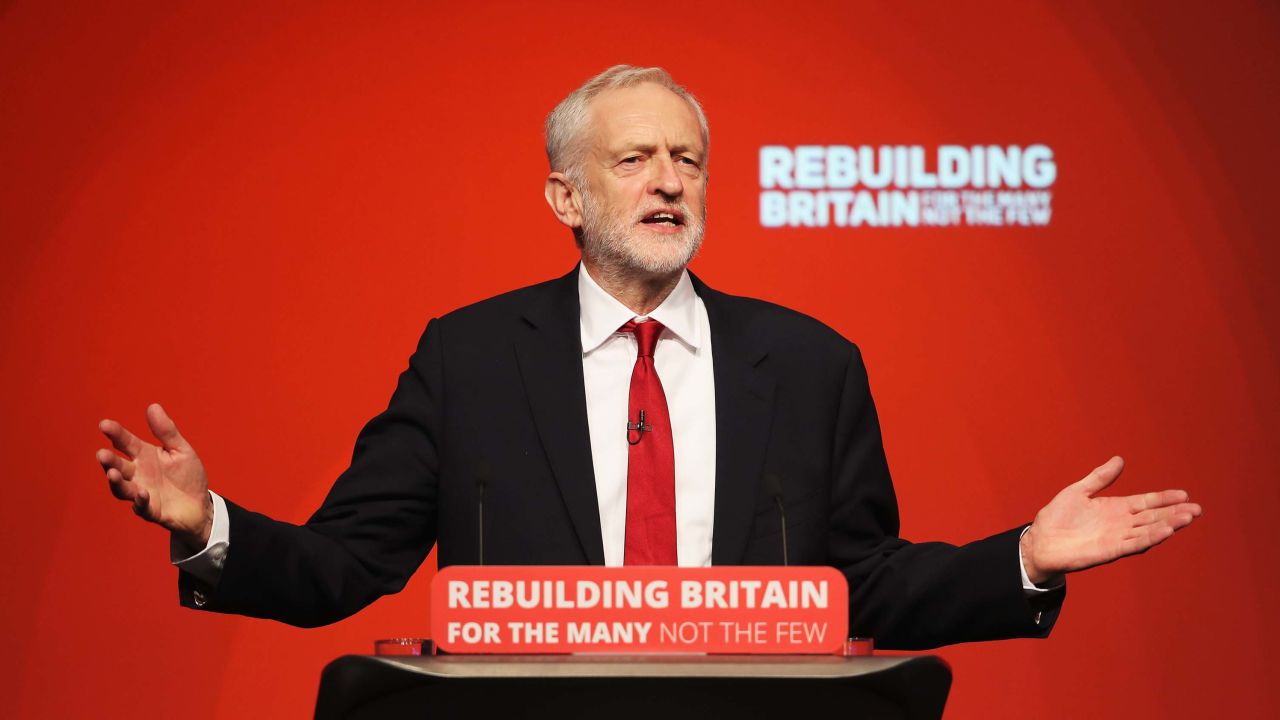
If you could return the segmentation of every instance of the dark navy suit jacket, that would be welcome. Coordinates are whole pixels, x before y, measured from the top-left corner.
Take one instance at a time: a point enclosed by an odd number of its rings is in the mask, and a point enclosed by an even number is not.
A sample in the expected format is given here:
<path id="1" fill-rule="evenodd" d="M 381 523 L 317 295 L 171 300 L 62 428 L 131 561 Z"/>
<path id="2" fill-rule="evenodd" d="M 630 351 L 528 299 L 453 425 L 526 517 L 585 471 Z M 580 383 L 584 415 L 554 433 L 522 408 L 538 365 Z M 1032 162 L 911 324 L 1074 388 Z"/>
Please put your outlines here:
<path id="1" fill-rule="evenodd" d="M 319 510 L 302 527 L 273 520 L 228 502 L 232 544 L 216 588 L 180 572 L 182 604 L 312 626 L 344 619 L 382 595 L 400 590 L 437 542 L 440 566 L 478 562 L 478 506 L 483 486 L 485 519 L 484 560 L 487 564 L 603 564 L 604 557 L 587 421 L 575 271 L 561 278 L 508 293 L 431 320 L 385 411 L 370 421 L 359 435 L 350 467 L 339 477 Z M 863 362 L 856 346 L 814 319 L 770 303 L 719 293 L 693 278 L 709 316 L 714 363 L 717 445 L 713 551 L 715 565 L 783 563 L 778 488 L 785 506 L 790 563 L 838 567 L 850 581 L 850 633 L 875 638 L 879 647 L 922 648 L 957 642 L 1048 635 L 1065 590 L 1027 599 L 1018 573 L 1018 528 L 960 547 L 939 543 L 910 543 L 900 539 L 897 506 Z"/>

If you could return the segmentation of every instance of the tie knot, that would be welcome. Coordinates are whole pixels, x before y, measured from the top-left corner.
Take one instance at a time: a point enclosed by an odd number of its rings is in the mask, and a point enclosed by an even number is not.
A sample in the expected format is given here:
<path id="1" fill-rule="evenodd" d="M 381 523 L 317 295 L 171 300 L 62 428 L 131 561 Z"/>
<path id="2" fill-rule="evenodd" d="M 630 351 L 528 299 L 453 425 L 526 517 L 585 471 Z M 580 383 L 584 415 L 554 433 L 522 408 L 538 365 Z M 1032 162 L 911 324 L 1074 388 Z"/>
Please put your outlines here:
<path id="1" fill-rule="evenodd" d="M 639 348 L 639 357 L 653 357 L 657 341 L 664 327 L 661 323 L 651 319 L 645 322 L 638 323 L 633 320 L 628 322 L 622 326 L 621 331 L 635 334 Z"/>

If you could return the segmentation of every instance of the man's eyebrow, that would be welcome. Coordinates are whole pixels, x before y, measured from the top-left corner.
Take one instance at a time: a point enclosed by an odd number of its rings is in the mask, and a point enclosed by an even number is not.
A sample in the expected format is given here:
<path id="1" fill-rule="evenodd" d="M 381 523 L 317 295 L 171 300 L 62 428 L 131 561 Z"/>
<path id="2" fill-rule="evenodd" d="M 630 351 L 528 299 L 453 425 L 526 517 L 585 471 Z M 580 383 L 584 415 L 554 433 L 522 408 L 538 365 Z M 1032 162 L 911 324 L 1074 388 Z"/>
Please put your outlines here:
<path id="1" fill-rule="evenodd" d="M 702 150 L 698 146 L 690 145 L 676 144 L 671 147 L 671 154 L 689 153 L 700 156 L 702 154 Z"/>
<path id="2" fill-rule="evenodd" d="M 630 152 L 640 152 L 651 155 L 657 152 L 657 146 L 651 143 L 639 142 L 623 144 L 614 149 L 612 153 L 620 155 Z M 672 155 L 684 153 L 690 153 L 701 157 L 702 151 L 695 145 L 676 144 L 671 146 L 670 151 Z"/>
<path id="3" fill-rule="evenodd" d="M 630 143 L 628 142 L 620 144 L 613 149 L 613 154 L 619 155 L 634 152 L 641 152 L 647 154 L 651 154 L 655 153 L 657 149 L 656 144 L 640 142 Z"/>

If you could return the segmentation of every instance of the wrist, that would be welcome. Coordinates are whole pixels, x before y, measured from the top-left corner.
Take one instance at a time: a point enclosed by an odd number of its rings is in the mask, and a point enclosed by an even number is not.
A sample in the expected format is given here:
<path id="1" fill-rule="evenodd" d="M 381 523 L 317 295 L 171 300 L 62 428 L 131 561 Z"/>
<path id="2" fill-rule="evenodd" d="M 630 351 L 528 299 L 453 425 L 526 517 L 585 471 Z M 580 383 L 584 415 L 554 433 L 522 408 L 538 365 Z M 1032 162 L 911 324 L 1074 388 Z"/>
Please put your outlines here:
<path id="1" fill-rule="evenodd" d="M 194 527 L 174 530 L 173 534 L 178 538 L 180 542 L 187 546 L 195 552 L 201 550 L 207 546 L 211 535 L 214 517 L 214 505 L 210 493 L 206 490 L 204 494 L 204 500 L 201 506 L 198 520 Z"/>
<path id="2" fill-rule="evenodd" d="M 1034 524 L 1024 532 L 1020 539 L 1020 551 L 1024 572 L 1032 584 L 1041 585 L 1051 577 L 1051 573 L 1044 572 L 1036 562 L 1035 549 Z"/>

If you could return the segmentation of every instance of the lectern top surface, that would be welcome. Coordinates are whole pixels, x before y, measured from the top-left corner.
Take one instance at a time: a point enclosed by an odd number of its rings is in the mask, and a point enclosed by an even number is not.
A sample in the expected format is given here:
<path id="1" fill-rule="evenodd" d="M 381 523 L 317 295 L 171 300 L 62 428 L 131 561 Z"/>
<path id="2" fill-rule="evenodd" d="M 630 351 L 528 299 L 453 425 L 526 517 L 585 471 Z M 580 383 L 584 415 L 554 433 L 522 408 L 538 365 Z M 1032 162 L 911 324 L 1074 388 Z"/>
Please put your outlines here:
<path id="1" fill-rule="evenodd" d="M 911 662 L 942 663 L 939 658 L 927 656 L 865 657 L 811 656 L 644 655 L 601 655 L 552 655 L 530 656 L 458 655 L 427 657 L 379 657 L 370 659 L 413 672 L 440 677 L 515 677 L 538 678 L 573 677 L 675 677 L 846 678 L 880 672 Z"/>

